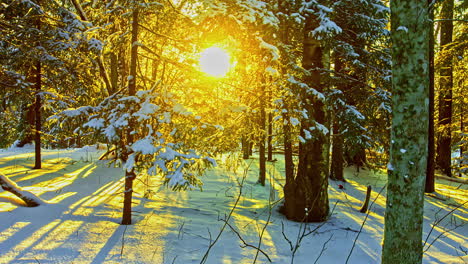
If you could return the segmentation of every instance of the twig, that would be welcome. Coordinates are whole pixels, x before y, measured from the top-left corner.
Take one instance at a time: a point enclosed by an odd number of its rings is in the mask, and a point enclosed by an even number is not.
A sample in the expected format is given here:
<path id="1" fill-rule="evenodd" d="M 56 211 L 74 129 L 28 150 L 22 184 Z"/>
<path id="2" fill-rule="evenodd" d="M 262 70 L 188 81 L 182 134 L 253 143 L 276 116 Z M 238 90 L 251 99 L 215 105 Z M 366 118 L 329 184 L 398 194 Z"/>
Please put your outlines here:
<path id="1" fill-rule="evenodd" d="M 242 197 L 243 189 L 243 184 L 247 176 L 248 168 L 249 168 L 251 163 L 250 163 L 244 171 L 244 173 L 242 179 L 239 183 L 239 193 L 236 200 L 227 217 L 225 222 L 214 241 L 210 243 L 207 250 L 205 254 L 200 262 L 200 264 L 202 264 L 206 263 L 210 251 L 212 247 L 216 244 L 224 230 L 235 209 L 236 209 L 241 197 Z M 211 239 L 211 233 L 210 235 L 210 241 Z"/>
<path id="2" fill-rule="evenodd" d="M 333 238 L 333 233 L 328 240 L 323 244 L 322 249 L 319 255 L 316 259 L 314 263 L 315 264 L 316 264 L 322 255 L 325 250 L 326 250 L 326 246 L 331 239 Z"/>
<path id="3" fill-rule="evenodd" d="M 347 257 L 345 264 L 347 264 L 352 253 L 358 238 L 359 238 L 360 233 L 362 232 L 363 226 L 364 226 L 367 219 L 371 210 L 373 205 L 380 195 L 385 188 L 386 188 L 387 184 L 385 184 L 379 192 L 375 199 L 374 199 L 367 212 L 364 220 L 354 241 L 351 249 Z"/>
<path id="4" fill-rule="evenodd" d="M 178 235 L 178 239 L 181 239 L 181 236 L 183 240 L 183 232 L 184 234 L 183 230 L 185 223 L 185 221 L 183 221 L 181 225 L 179 227 Z"/>
<path id="5" fill-rule="evenodd" d="M 270 176 L 270 193 L 268 203 L 269 212 L 268 217 L 266 223 L 263 228 L 259 236 L 259 239 L 257 251 L 253 262 L 255 264 L 257 260 L 258 256 L 258 254 L 261 250 L 260 249 L 263 237 L 263 235 L 268 225 L 269 225 L 272 213 L 272 204 L 271 202 L 274 197 L 273 192 L 274 192 L 272 182 L 271 173 Z M 271 260 L 267 257 L 271 263 Z"/>
<path id="6" fill-rule="evenodd" d="M 436 226 L 440 224 L 439 223 L 449 215 L 451 214 L 458 209 L 466 204 L 468 201 L 466 201 L 466 202 L 457 206 L 446 214 L 440 219 L 435 221 L 436 222 L 432 225 L 431 229 L 428 234 L 423 245 L 423 249 L 426 244 L 429 237 Z"/>
<path id="7" fill-rule="evenodd" d="M 244 245 L 241 245 L 242 248 L 249 247 L 253 248 L 257 250 L 257 252 L 261 252 L 268 260 L 270 262 L 272 262 L 269 256 L 262 250 L 258 247 L 250 244 L 245 241 L 241 236 L 237 230 L 229 223 L 226 220 L 222 219 L 220 220 L 224 222 L 238 237 Z M 254 262 L 255 264 L 255 259 Z"/>
<path id="8" fill-rule="evenodd" d="M 304 220 L 301 222 L 298 234 L 295 245 L 292 244 L 291 240 L 288 239 L 284 232 L 284 226 L 283 222 L 281 222 L 282 226 L 282 234 L 285 239 L 289 244 L 290 246 L 290 250 L 292 251 L 291 264 L 295 263 L 294 262 L 295 255 L 300 246 L 303 239 L 304 238 L 310 235 L 315 232 L 319 229 L 324 225 L 327 223 L 325 221 L 313 229 L 306 232 L 307 228 L 307 224 L 303 222 L 307 216 L 308 215 L 305 215 Z M 332 215 L 339 201 L 336 201 L 329 215 L 330 216 Z"/>
<path id="9" fill-rule="evenodd" d="M 423 253 L 427 252 L 432 245 L 441 237 L 445 234 L 454 230 L 462 226 L 464 226 L 464 224 L 460 224 L 462 225 L 457 225 L 453 228 L 445 230 L 438 235 L 428 246 L 424 251 L 423 249 Z"/>

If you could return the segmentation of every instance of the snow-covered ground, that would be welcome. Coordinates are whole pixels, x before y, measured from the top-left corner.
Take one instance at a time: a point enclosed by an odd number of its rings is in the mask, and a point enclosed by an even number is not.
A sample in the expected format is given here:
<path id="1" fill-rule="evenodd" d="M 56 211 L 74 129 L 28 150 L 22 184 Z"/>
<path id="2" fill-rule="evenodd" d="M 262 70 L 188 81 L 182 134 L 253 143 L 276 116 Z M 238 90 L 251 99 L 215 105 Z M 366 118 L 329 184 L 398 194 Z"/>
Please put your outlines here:
<path id="1" fill-rule="evenodd" d="M 270 182 L 265 188 L 256 184 L 258 169 L 255 159 L 241 160 L 236 174 L 230 170 L 233 162 L 219 162 L 220 166 L 207 172 L 203 179 L 203 191 L 173 192 L 162 186 L 161 179 L 139 177 L 134 195 L 134 224 L 130 226 L 119 225 L 123 198 L 123 169 L 106 167 L 106 162 L 96 160 L 104 152 L 93 147 L 86 147 L 82 149 L 64 150 L 43 150 L 43 170 L 32 170 L 34 155 L 32 149 L 20 149 L 0 150 L 0 172 L 46 201 L 45 205 L 33 208 L 23 207 L 21 201 L 6 192 L 0 192 L 0 263 L 200 263 L 206 254 L 206 263 L 253 263 L 258 251 L 257 263 L 269 263 L 263 252 L 275 263 L 291 263 L 293 254 L 291 249 L 301 240 L 294 256 L 294 263 L 347 263 L 380 263 L 386 191 L 379 193 L 385 185 L 386 175 L 365 170 L 357 174 L 353 168 L 346 169 L 345 176 L 348 180 L 343 189 L 338 188 L 338 183 L 330 182 L 330 207 L 334 209 L 328 222 L 320 224 L 302 224 L 289 221 L 277 211 L 282 196 L 283 172 L 282 156 L 277 156 L 278 162 L 269 163 L 267 169 Z M 468 200 L 467 185 L 437 179 L 436 189 L 438 193 L 449 198 L 444 200 L 426 196 L 423 239 L 424 247 L 424 263 L 468 263 L 468 227 L 466 223 L 468 216 L 467 203 L 448 215 L 450 211 Z M 359 212 L 368 185 L 372 186 L 371 210 L 368 215 Z M 219 239 L 214 243 L 238 197 L 243 175 L 246 175 L 239 201 Z M 301 239 L 303 229 L 308 235 Z M 263 253 L 257 250 L 259 244 Z"/>

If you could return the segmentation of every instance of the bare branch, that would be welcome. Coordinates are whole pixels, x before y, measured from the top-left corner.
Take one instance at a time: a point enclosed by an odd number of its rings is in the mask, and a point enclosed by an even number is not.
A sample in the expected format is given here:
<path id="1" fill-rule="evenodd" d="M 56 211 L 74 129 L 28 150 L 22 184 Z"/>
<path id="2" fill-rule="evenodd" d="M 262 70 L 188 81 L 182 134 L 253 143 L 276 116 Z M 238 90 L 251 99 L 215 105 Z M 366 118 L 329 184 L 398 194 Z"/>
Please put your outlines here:
<path id="1" fill-rule="evenodd" d="M 349 260 L 354 248 L 358 238 L 368 217 L 373 205 L 380 195 L 385 188 L 386 188 L 387 184 L 385 184 L 381 189 L 376 197 L 373 201 L 369 208 L 369 209 L 366 214 L 365 218 L 356 237 L 354 241 L 351 249 L 348 255 L 345 263 L 347 264 Z"/>

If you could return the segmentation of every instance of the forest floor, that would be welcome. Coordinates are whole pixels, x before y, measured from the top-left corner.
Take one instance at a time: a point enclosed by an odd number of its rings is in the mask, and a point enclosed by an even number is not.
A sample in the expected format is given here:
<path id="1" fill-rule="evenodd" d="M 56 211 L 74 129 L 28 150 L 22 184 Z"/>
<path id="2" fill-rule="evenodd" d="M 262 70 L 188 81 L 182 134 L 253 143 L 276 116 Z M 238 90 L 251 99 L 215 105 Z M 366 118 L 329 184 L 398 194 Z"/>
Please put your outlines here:
<path id="1" fill-rule="evenodd" d="M 120 225 L 123 194 L 123 171 L 119 168 L 108 168 L 105 161 L 97 161 L 103 151 L 90 146 L 80 149 L 43 151 L 43 169 L 33 171 L 34 157 L 33 149 L 16 149 L 0 150 L 0 171 L 25 189 L 39 196 L 48 203 L 34 208 L 24 207 L 18 199 L 6 192 L 0 192 L 0 263 L 201 263 L 203 256 L 207 256 L 205 263 L 236 264 L 253 263 L 258 253 L 257 263 L 268 263 L 266 255 L 275 263 L 305 263 L 379 263 L 384 223 L 386 173 L 366 170 L 357 173 L 354 167 L 345 170 L 346 183 L 330 181 L 329 191 L 331 218 L 325 223 L 303 224 L 289 221 L 277 211 L 281 202 L 284 166 L 280 156 L 275 157 L 280 161 L 267 163 L 268 183 L 265 187 L 256 184 L 258 171 L 257 159 L 240 160 L 238 166 L 227 159 L 201 177 L 204 183 L 203 191 L 195 190 L 175 193 L 162 185 L 162 180 L 157 178 L 139 178 L 136 182 L 133 213 L 134 224 L 129 226 Z M 436 188 L 439 197 L 426 196 L 424 211 L 424 263 L 468 263 L 468 208 L 468 193 L 466 184 L 437 179 Z M 370 212 L 366 214 L 358 212 L 366 193 L 366 185 L 372 185 Z M 238 197 L 241 181 L 246 175 L 238 203 L 218 240 L 214 243 Z M 236 174 L 229 169 L 234 167 L 238 168 Z"/>

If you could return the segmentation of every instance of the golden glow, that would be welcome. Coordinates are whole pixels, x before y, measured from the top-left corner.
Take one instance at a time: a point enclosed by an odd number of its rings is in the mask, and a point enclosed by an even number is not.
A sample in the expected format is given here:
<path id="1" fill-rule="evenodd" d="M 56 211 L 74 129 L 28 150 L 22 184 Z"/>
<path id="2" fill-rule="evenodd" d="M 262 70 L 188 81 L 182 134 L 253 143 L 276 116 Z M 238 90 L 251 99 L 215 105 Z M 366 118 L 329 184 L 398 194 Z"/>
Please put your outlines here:
<path id="1" fill-rule="evenodd" d="M 212 76 L 221 77 L 225 76 L 231 67 L 231 62 L 230 64 L 231 59 L 229 54 L 224 50 L 218 47 L 212 47 L 205 49 L 200 55 L 199 64 L 200 70 Z"/>

